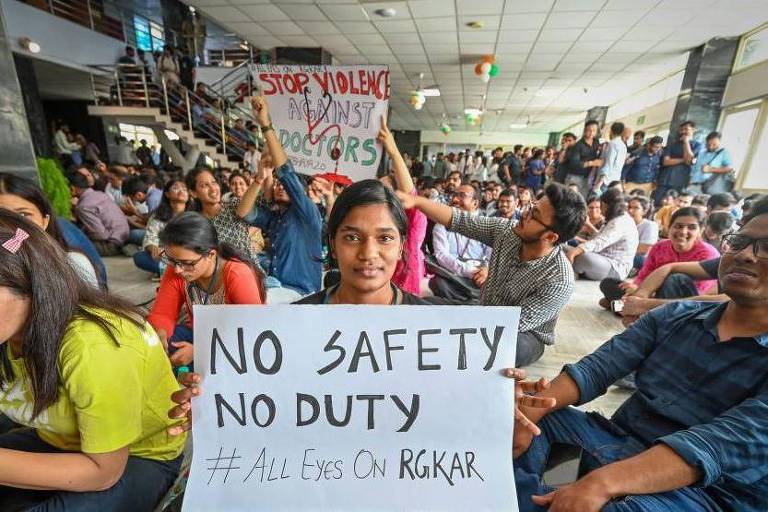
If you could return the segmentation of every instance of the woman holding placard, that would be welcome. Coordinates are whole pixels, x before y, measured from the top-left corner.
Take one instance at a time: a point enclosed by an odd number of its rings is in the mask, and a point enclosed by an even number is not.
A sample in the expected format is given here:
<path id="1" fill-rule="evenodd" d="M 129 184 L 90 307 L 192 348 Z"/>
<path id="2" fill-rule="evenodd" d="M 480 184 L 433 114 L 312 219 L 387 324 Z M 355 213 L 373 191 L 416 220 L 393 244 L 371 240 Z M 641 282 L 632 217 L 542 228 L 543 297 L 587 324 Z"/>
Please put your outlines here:
<path id="1" fill-rule="evenodd" d="M 425 305 L 438 303 L 436 298 L 420 298 L 402 291 L 391 282 L 398 264 L 403 257 L 403 250 L 408 229 L 406 215 L 401 204 L 392 190 L 376 180 L 363 180 L 348 187 L 337 198 L 329 218 L 328 231 L 331 253 L 338 265 L 341 277 L 339 284 L 300 300 L 297 304 Z M 169 411 L 169 416 L 174 419 L 187 418 L 185 422 L 170 429 L 170 433 L 179 434 L 191 428 L 189 417 L 192 397 L 200 393 L 201 376 L 193 373 L 181 374 L 180 382 L 186 387 L 172 395 L 172 400 L 179 405 Z M 511 378 L 522 379 L 525 375 L 513 370 L 506 375 Z M 542 389 L 547 385 L 545 380 L 529 384 L 535 388 Z M 536 398 L 526 396 L 523 400 L 534 405 L 539 403 Z M 545 400 L 542 406 L 551 407 Z M 532 423 L 530 428 L 538 430 Z"/>
<path id="2" fill-rule="evenodd" d="M 185 438 L 166 435 L 171 422 L 163 417 L 171 393 L 178 388 L 157 335 L 134 307 L 83 282 L 60 246 L 40 228 L 15 213 L 0 208 L 0 310 L 4 311 L 0 328 L 0 412 L 23 427 L 0 435 L 0 510 L 95 511 L 152 510 L 178 475 Z"/>

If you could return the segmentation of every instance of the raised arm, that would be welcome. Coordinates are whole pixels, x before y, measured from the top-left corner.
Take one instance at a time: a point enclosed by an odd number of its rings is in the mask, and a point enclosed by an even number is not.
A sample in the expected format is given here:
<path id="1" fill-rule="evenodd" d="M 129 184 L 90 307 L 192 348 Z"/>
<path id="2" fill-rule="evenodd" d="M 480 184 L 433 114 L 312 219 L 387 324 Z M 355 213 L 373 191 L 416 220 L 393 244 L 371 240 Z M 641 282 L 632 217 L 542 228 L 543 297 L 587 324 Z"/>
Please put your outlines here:
<path id="1" fill-rule="evenodd" d="M 252 99 L 252 105 L 254 116 L 261 127 L 263 135 L 270 153 L 272 156 L 274 168 L 280 168 L 288 159 L 286 154 L 276 135 L 272 126 L 267 103 L 264 97 L 258 96 Z"/>
<path id="2" fill-rule="evenodd" d="M 428 218 L 434 222 L 442 225 L 448 227 L 450 226 L 453 214 L 453 209 L 449 206 L 438 203 L 417 195 L 411 195 L 410 192 L 405 193 L 398 190 L 397 195 L 405 209 L 416 208 L 425 214 Z"/>
<path id="3" fill-rule="evenodd" d="M 414 190 L 415 186 L 406 164 L 396 145 L 394 138 L 386 123 L 386 119 L 382 114 L 381 123 L 381 127 L 378 134 L 377 139 L 383 146 L 387 154 L 392 161 L 397 186 L 397 190 L 409 194 Z"/>

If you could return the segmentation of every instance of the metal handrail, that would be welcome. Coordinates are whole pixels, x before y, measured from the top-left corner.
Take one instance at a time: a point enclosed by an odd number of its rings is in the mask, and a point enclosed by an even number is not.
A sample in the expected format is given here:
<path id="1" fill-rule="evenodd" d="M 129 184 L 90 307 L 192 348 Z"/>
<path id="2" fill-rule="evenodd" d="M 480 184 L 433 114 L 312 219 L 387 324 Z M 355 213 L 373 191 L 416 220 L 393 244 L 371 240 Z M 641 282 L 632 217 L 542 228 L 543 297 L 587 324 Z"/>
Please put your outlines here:
<path id="1" fill-rule="evenodd" d="M 97 104 L 115 104 L 121 106 L 148 107 L 156 107 L 165 112 L 170 118 L 187 126 L 190 131 L 200 133 L 220 148 L 222 153 L 240 158 L 244 157 L 248 140 L 232 128 L 235 119 L 253 120 L 252 115 L 244 110 L 236 107 L 227 106 L 224 100 L 213 95 L 213 101 L 226 108 L 221 108 L 179 84 L 168 84 L 163 78 L 160 84 L 153 83 L 142 65 L 120 64 L 116 65 L 92 65 L 91 82 Z M 195 114 L 196 109 L 207 114 Z"/>

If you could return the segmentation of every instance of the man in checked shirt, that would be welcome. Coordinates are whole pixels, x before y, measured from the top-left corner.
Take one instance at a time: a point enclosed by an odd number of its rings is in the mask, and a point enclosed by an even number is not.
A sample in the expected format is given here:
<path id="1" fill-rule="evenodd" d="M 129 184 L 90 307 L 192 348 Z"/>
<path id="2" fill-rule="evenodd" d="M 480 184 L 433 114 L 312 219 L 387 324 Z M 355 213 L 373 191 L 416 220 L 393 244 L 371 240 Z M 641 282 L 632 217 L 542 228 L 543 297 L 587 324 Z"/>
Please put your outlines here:
<path id="1" fill-rule="evenodd" d="M 554 343 L 554 329 L 557 318 L 572 294 L 574 283 L 573 271 L 560 245 L 575 236 L 586 220 L 586 205 L 581 195 L 559 184 L 552 184 L 545 188 L 545 195 L 522 212 L 518 223 L 506 218 L 477 216 L 418 196 L 397 194 L 405 208 L 417 207 L 432 220 L 460 234 L 492 247 L 493 252 L 488 266 L 482 270 L 487 273 L 480 300 L 481 305 L 521 307 L 515 366 L 522 367 L 532 364 L 543 355 L 545 347 Z"/>

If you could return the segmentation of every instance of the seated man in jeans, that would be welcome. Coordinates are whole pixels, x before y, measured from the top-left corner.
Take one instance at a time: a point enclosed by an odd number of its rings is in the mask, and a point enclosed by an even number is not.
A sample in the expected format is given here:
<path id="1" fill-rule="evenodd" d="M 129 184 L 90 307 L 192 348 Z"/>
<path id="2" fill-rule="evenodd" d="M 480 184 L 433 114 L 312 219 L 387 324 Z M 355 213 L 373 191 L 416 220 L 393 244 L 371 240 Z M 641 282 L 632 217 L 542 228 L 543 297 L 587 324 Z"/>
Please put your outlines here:
<path id="1" fill-rule="evenodd" d="M 768 201 L 763 201 L 751 212 L 739 234 L 729 235 L 719 267 L 720 284 L 730 300 L 724 303 L 682 301 L 658 308 L 644 315 L 629 328 L 575 364 L 565 366 L 562 372 L 540 396 L 556 398 L 556 408 L 545 411 L 523 408 L 522 412 L 539 426 L 543 434 L 534 438 L 528 429 L 516 426 L 514 434 L 515 482 L 521 511 L 555 510 L 594 511 L 768 511 L 768 289 Z M 541 479 L 553 443 L 571 444 L 583 449 L 582 468 L 590 472 L 573 483 L 556 489 L 544 484 Z M 635 370 L 637 390 L 609 420 L 596 413 L 587 413 L 567 406 L 584 404 L 605 393 L 614 381 Z"/>

